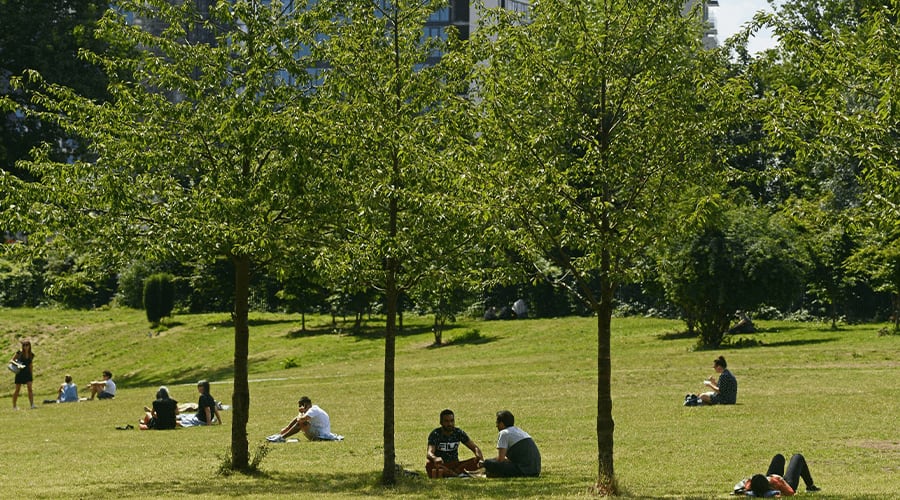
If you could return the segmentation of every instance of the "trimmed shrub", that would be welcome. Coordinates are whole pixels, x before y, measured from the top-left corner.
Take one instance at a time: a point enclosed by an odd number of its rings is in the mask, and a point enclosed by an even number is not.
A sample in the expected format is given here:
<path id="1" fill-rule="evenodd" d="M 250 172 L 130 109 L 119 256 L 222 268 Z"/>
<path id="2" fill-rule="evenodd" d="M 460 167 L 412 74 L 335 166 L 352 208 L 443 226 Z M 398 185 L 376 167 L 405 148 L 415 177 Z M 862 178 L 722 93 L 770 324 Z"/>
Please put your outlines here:
<path id="1" fill-rule="evenodd" d="M 149 276 L 145 281 L 143 301 L 147 316 L 148 321 L 153 325 L 157 325 L 163 317 L 170 316 L 174 307 L 174 279 L 172 275 L 165 273 L 160 273 Z"/>

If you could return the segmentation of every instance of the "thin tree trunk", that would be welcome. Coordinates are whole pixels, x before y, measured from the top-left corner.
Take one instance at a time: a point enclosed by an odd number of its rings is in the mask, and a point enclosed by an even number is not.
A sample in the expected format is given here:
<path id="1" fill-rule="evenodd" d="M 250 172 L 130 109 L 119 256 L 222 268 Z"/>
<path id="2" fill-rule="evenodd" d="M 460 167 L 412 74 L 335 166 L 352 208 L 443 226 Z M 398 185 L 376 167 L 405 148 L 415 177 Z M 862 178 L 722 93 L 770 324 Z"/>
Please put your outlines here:
<path id="1" fill-rule="evenodd" d="M 597 364 L 598 381 L 597 410 L 598 470 L 597 492 L 603 495 L 618 495 L 618 488 L 614 472 L 613 458 L 614 438 L 614 423 L 612 415 L 611 382 L 611 326 L 613 289 L 609 279 L 609 259 L 608 254 L 604 253 L 603 258 L 600 297 L 597 313 L 597 327 L 598 341 Z"/>
<path id="2" fill-rule="evenodd" d="M 247 425 L 249 418 L 249 386 L 248 382 L 249 328 L 248 318 L 249 306 L 250 259 L 246 256 L 235 256 L 233 260 L 235 268 L 235 295 L 233 319 L 235 333 L 233 389 L 232 402 L 232 469 L 242 471 L 247 470 L 249 466 L 249 446 L 247 432 Z"/>

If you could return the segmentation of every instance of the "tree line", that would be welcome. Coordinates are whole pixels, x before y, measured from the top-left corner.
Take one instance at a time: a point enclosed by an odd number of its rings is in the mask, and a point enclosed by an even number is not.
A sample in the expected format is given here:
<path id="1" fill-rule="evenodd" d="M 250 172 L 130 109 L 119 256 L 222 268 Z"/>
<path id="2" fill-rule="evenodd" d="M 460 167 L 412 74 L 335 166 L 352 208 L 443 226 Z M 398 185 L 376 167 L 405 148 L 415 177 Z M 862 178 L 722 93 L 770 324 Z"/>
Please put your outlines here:
<path id="1" fill-rule="evenodd" d="M 423 38 L 424 23 L 445 1 L 320 0 L 298 9 L 275 2 L 223 1 L 201 10 L 192 2 L 122 0 L 115 9 L 62 26 L 59 39 L 71 50 L 45 52 L 89 68 L 98 78 L 89 91 L 41 66 L 3 61 L 4 143 L 24 145 L 0 165 L 4 230 L 28 233 L 28 243 L 3 245 L 2 276 L 24 306 L 47 298 L 81 307 L 101 306 L 118 293 L 125 304 L 144 276 L 161 271 L 180 277 L 185 305 L 195 293 L 197 307 L 232 311 L 235 338 L 232 449 L 233 468 L 244 471 L 249 464 L 247 367 L 251 290 L 258 304 L 313 304 L 323 296 L 369 294 L 385 317 L 384 484 L 397 481 L 393 447 L 394 341 L 405 303 L 458 313 L 460 290 L 483 302 L 511 286 L 517 294 L 540 290 L 570 310 L 597 317 L 597 379 L 598 492 L 615 494 L 610 347 L 612 315 L 624 304 L 641 304 L 681 316 L 705 344 L 718 345 L 734 309 L 809 310 L 829 318 L 883 319 L 900 308 L 900 247 L 896 62 L 899 4 L 873 1 L 799 0 L 786 2 L 716 50 L 703 50 L 700 17 L 682 14 L 682 2 L 536 2 L 527 14 L 492 9 L 466 41 L 450 28 L 443 37 Z M 748 54 L 745 39 L 761 27 L 771 27 L 780 43 L 766 53 Z M 148 31 L 122 13 L 158 21 L 159 32 Z"/>

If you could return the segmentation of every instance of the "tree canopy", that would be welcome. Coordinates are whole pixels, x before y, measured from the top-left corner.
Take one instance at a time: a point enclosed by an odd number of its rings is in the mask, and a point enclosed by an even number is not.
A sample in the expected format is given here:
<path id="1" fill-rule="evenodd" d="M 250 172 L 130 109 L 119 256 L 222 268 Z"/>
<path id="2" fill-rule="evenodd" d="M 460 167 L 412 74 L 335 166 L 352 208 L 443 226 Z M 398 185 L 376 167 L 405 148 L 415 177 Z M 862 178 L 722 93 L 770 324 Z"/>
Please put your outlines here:
<path id="1" fill-rule="evenodd" d="M 484 175 L 478 178 L 494 211 L 498 234 L 512 250 L 532 262 L 548 261 L 547 273 L 574 292 L 598 317 L 598 490 L 607 494 L 618 491 L 614 475 L 610 343 L 613 294 L 617 286 L 641 275 L 646 248 L 664 239 L 684 218 L 703 206 L 704 183 L 711 179 L 710 130 L 703 91 L 711 61 L 700 45 L 701 22 L 693 16 L 684 16 L 679 2 L 639 3 L 620 1 L 588 2 L 543 1 L 535 4 L 526 18 L 498 11 L 479 29 L 475 43 L 482 63 L 476 86 L 483 118 L 479 126 Z"/>

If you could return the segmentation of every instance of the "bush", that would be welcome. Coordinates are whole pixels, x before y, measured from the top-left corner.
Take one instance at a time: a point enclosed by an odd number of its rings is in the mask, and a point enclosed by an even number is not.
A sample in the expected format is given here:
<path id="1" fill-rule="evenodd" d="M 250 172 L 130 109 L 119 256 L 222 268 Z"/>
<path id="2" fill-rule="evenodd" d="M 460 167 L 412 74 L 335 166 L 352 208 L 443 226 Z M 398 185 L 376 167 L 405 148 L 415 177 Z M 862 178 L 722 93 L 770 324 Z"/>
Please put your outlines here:
<path id="1" fill-rule="evenodd" d="M 43 301 L 43 280 L 41 274 L 30 265 L 22 265 L 0 259 L 0 307 L 36 307 Z"/>
<path id="2" fill-rule="evenodd" d="M 149 275 L 153 274 L 150 267 L 146 262 L 140 261 L 134 261 L 124 268 L 119 274 L 116 298 L 118 304 L 135 309 L 141 309 L 144 301 L 144 285 L 146 280 Z"/>
<path id="3" fill-rule="evenodd" d="M 144 305 L 148 320 L 152 324 L 157 325 L 163 317 L 170 316 L 174 307 L 174 279 L 172 275 L 164 273 L 160 273 L 149 276 L 144 283 Z"/>

